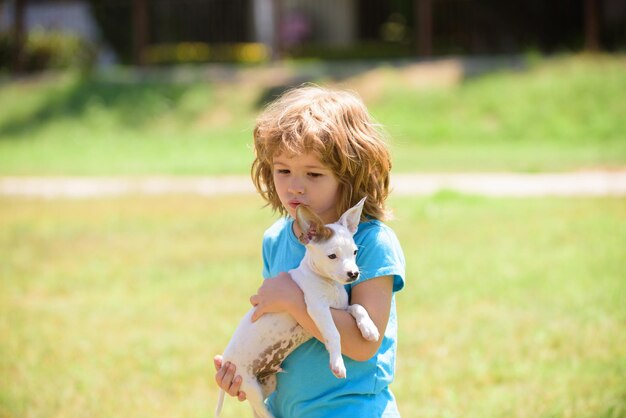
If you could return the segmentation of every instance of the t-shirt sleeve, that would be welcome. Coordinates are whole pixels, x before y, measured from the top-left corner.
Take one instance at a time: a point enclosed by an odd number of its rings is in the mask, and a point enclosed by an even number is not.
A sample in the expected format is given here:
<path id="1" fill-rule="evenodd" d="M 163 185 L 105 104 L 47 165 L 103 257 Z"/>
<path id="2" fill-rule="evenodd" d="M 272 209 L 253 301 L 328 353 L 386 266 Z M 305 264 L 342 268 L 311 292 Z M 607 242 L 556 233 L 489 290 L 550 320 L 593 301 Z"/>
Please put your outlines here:
<path id="1" fill-rule="evenodd" d="M 262 255 L 263 263 L 262 276 L 265 280 L 271 276 L 269 268 L 270 248 L 269 237 L 266 235 L 264 235 L 262 246 Z"/>
<path id="2" fill-rule="evenodd" d="M 361 278 L 356 282 L 353 285 L 378 277 L 391 275 L 394 279 L 393 284 L 393 291 L 396 292 L 400 290 L 404 287 L 405 279 L 405 258 L 399 242 L 393 230 L 385 226 L 379 225 L 375 225 L 363 232 L 362 238 L 358 240 L 357 244 L 359 248 L 359 252 L 357 256 L 357 261 L 361 274 Z"/>

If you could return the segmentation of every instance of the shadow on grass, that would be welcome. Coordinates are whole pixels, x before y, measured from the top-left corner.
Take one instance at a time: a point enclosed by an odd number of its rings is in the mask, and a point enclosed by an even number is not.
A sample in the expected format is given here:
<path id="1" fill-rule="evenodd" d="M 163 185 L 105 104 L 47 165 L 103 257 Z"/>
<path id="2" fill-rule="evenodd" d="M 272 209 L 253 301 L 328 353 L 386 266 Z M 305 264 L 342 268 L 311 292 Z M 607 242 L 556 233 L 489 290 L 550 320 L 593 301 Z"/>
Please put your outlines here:
<path id="1" fill-rule="evenodd" d="M 136 71 L 143 79 L 129 81 L 95 77 L 85 77 L 75 81 L 65 88 L 51 92 L 25 115 L 7 121 L 0 126 L 0 139 L 21 138 L 54 120 L 70 119 L 87 121 L 101 116 L 106 122 L 130 129 L 141 127 L 167 111 L 177 109 L 185 93 L 201 84 L 207 85 L 234 82 L 239 70 L 229 67 L 220 67 L 223 71 L 214 71 L 207 77 L 207 68 L 200 67 L 196 73 L 192 74 L 191 81 L 183 83 L 175 81 L 176 68 L 162 70 Z M 521 70 L 527 67 L 523 56 L 493 57 L 425 60 L 411 59 L 383 61 L 378 60 L 336 61 L 323 61 L 298 64 L 292 67 L 284 66 L 281 73 L 262 87 L 254 106 L 258 111 L 287 90 L 306 83 L 341 82 L 382 67 L 392 68 L 400 71 L 413 66 L 430 65 L 452 59 L 461 69 L 461 79 L 465 80 L 505 69 Z M 271 68 L 260 68 L 259 71 L 272 71 Z M 249 77 L 256 77 L 253 72 Z"/>
<path id="2" fill-rule="evenodd" d="M 286 91 L 306 83 L 315 83 L 321 80 L 336 82 L 342 82 L 354 77 L 359 76 L 382 67 L 390 68 L 399 72 L 412 68 L 420 67 L 432 69 L 420 73 L 420 77 L 437 77 L 437 72 L 443 62 L 458 67 L 460 74 L 460 82 L 464 82 L 496 72 L 505 70 L 516 71 L 528 70 L 529 66 L 528 60 L 523 56 L 514 55 L 507 56 L 422 59 L 407 59 L 383 61 L 379 60 L 347 61 L 329 61 L 308 63 L 298 67 L 290 77 L 284 77 L 277 83 L 267 86 L 260 95 L 255 105 L 257 109 L 262 108 Z M 423 82 L 428 84 L 428 79 Z"/>
<path id="3" fill-rule="evenodd" d="M 92 113 L 102 112 L 117 125 L 127 128 L 137 128 L 147 123 L 154 117 L 170 109 L 176 108 L 185 92 L 190 89 L 192 85 L 157 82 L 120 82 L 104 80 L 93 78 L 81 78 L 64 89 L 51 92 L 25 115 L 19 118 L 5 122 L 0 128 L 0 138 L 22 138 L 26 134 L 56 119 L 86 119 L 93 117 Z"/>

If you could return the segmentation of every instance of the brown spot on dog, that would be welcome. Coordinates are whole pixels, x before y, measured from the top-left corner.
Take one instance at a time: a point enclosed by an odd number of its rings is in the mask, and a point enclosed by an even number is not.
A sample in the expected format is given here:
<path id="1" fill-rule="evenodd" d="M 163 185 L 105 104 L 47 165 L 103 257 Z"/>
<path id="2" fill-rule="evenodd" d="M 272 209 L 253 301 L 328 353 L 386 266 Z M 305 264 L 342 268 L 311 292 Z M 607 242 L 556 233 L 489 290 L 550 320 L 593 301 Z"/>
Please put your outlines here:
<path id="1" fill-rule="evenodd" d="M 281 370 L 280 366 L 286 357 L 301 344 L 311 338 L 302 328 L 300 325 L 295 325 L 289 332 L 290 335 L 289 339 L 279 341 L 268 347 L 259 354 L 258 358 L 253 361 L 249 372 L 258 378 L 257 379 L 261 384 L 266 380 L 268 376 L 275 374 Z"/>
<path id="2" fill-rule="evenodd" d="M 284 341 L 280 341 L 265 349 L 264 351 L 260 353 L 259 358 L 254 360 L 251 366 L 251 373 L 256 376 L 259 381 L 264 380 L 268 376 L 277 373 L 280 369 L 280 365 L 286 356 L 291 352 L 294 347 L 294 340 L 288 340 Z"/>
<path id="3" fill-rule="evenodd" d="M 312 241 L 318 241 L 323 242 L 331 238 L 333 234 L 333 230 L 325 226 L 322 220 L 306 205 L 299 205 L 296 210 L 296 220 L 302 231 L 298 239 L 305 245 Z"/>
<path id="4" fill-rule="evenodd" d="M 330 239 L 334 233 L 332 229 L 324 226 L 318 229 L 316 225 L 312 224 L 311 228 L 307 231 L 300 234 L 299 239 L 302 243 L 306 245 L 311 241 L 323 242 Z"/>

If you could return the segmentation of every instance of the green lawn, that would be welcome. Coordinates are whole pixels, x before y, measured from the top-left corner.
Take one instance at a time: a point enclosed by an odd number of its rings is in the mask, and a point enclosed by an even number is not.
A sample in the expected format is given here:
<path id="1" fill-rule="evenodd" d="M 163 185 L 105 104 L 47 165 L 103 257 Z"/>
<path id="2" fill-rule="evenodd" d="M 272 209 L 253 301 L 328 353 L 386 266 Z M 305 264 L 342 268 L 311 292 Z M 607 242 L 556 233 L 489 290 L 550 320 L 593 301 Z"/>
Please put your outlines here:
<path id="1" fill-rule="evenodd" d="M 0 417 L 210 417 L 216 401 L 212 357 L 224 347 L 261 279 L 260 241 L 263 232 L 275 218 L 256 196 L 205 198 L 189 196 L 161 196 L 77 201 L 0 198 Z M 489 199 L 444 192 L 431 197 L 392 197 L 397 219 L 392 222 L 407 255 L 407 286 L 398 296 L 400 335 L 397 379 L 393 386 L 403 417 L 626 418 L 626 275 L 626 200 L 622 198 L 590 199 Z M 342 81 L 320 78 L 317 82 L 359 90 L 377 120 L 389 130 L 396 171 L 469 170 L 547 171 L 626 166 L 626 62 L 625 56 L 567 56 L 530 62 L 525 70 L 494 72 L 441 87 L 412 87 L 402 69 L 385 66 Z M 0 175 L 44 175 L 247 174 L 252 157 L 250 145 L 253 122 L 270 90 L 262 82 L 231 83 L 138 81 L 112 74 L 83 78 L 69 73 L 0 84 Z M 247 405 L 228 399 L 223 417 L 248 416 Z"/>
<path id="2" fill-rule="evenodd" d="M 626 159 L 626 57 L 622 55 L 606 56 L 583 56 L 529 59 L 525 70 L 502 70 L 464 79 L 457 83 L 438 83 L 436 73 L 422 77 L 384 63 L 379 67 L 346 79 L 336 80 L 322 75 L 308 79 L 322 84 L 353 89 L 362 95 L 375 118 L 389 130 L 396 171 L 510 170 L 517 171 L 557 171 L 593 167 L 624 167 Z M 87 78 L 66 74 L 0 84 L 0 175 L 215 174 L 247 174 L 252 157 L 251 134 L 255 119 L 265 100 L 275 92 L 252 71 L 245 82 L 237 83 L 150 80 L 140 81 L 124 75 L 102 74 Z M 434 77 L 431 88 L 429 84 L 428 77 Z"/>
<path id="3" fill-rule="evenodd" d="M 262 232 L 274 218 L 258 197 L 201 198 L 188 196 L 100 199 L 80 201 L 0 198 L 0 417 L 211 417 L 217 393 L 213 380 L 212 355 L 222 350 L 260 281 L 260 244 Z M 625 278 L 626 199 L 491 199 L 443 193 L 427 198 L 392 198 L 397 218 L 393 222 L 408 259 L 406 288 L 397 295 L 400 331 L 397 379 L 393 386 L 403 417 L 541 417 L 626 418 L 626 331 Z M 224 417 L 248 416 L 247 406 L 228 398 Z"/>

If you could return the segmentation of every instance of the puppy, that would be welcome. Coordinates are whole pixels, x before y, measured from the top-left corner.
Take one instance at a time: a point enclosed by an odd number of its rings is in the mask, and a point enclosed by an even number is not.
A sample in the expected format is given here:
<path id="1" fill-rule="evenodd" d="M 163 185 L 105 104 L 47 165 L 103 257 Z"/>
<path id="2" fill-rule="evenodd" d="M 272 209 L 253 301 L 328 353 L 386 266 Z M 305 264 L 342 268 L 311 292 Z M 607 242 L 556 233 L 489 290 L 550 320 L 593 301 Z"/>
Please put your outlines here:
<path id="1" fill-rule="evenodd" d="M 346 211 L 336 223 L 325 225 L 308 207 L 301 205 L 296 210 L 296 221 L 302 233 L 299 239 L 306 247 L 305 255 L 298 268 L 288 271 L 291 277 L 303 291 L 308 313 L 314 321 L 321 333 L 330 357 L 330 369 L 337 378 L 346 378 L 346 370 L 341 353 L 340 335 L 333 321 L 330 308 L 347 310 L 355 319 L 363 337 L 373 342 L 379 339 L 378 329 L 361 305 L 348 305 L 348 295 L 343 285 L 356 281 L 360 275 L 356 262 L 357 247 L 353 239 L 359 223 L 365 199 Z M 275 390 L 277 372 L 281 371 L 280 364 L 297 347 L 312 337 L 288 313 L 269 313 L 262 316 L 254 323 L 250 320 L 255 309 L 251 309 L 241 321 L 223 354 L 223 363 L 230 362 L 234 364 L 242 378 L 241 390 L 245 392 L 256 417 L 272 418 L 263 401 Z M 224 398 L 224 391 L 220 389 L 215 415 L 219 418 Z"/>

